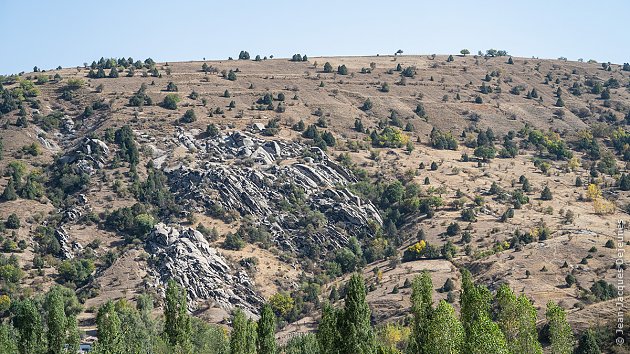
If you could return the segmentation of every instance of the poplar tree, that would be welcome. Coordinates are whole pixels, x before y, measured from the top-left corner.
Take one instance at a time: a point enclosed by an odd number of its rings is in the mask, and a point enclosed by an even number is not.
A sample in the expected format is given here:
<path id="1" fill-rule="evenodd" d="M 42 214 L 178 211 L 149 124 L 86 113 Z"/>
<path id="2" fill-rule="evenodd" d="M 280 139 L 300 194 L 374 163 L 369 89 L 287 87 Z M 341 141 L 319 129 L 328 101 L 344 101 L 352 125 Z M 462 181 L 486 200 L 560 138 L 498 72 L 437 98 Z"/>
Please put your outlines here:
<path id="1" fill-rule="evenodd" d="M 464 352 L 474 354 L 509 353 L 504 336 L 497 324 L 492 321 L 489 314 L 491 295 L 488 289 L 483 286 L 477 286 L 473 283 L 471 273 L 466 270 L 462 270 L 462 292 L 460 300 L 461 306 L 461 316 L 462 322 L 465 332 L 465 339 Z"/>
<path id="2" fill-rule="evenodd" d="M 578 342 L 578 346 L 575 350 L 575 354 L 597 354 L 601 353 L 600 349 L 598 345 L 593 331 L 589 329 L 583 333 Z"/>
<path id="3" fill-rule="evenodd" d="M 247 319 L 242 310 L 238 309 L 233 313 L 232 320 L 232 330 L 230 338 L 230 354 L 256 354 L 256 338 L 255 323 Z"/>
<path id="4" fill-rule="evenodd" d="M 346 287 L 345 307 L 338 328 L 342 339 L 341 346 L 341 353 L 348 354 L 369 354 L 374 353 L 376 345 L 374 335 L 370 321 L 371 311 L 366 300 L 366 290 L 364 280 L 362 276 L 358 274 L 353 274 Z"/>
<path id="5" fill-rule="evenodd" d="M 339 345 L 340 341 L 339 332 L 337 331 L 339 315 L 337 310 L 331 305 L 327 303 L 322 310 L 322 316 L 318 326 L 318 328 L 316 336 L 320 352 L 334 354 L 339 353 Z"/>
<path id="6" fill-rule="evenodd" d="M 453 307 L 445 301 L 441 300 L 436 308 L 433 312 L 427 326 L 427 342 L 423 349 L 423 353 L 430 354 L 457 354 L 462 352 L 464 336 L 464 330 L 462 324 L 456 316 Z"/>
<path id="7" fill-rule="evenodd" d="M 190 317 L 187 311 L 186 292 L 171 279 L 168 283 L 166 294 L 165 305 L 164 309 L 165 321 L 164 333 L 169 343 L 173 348 L 177 348 L 181 350 L 185 353 L 190 353 L 192 349 L 191 346 L 191 334 L 192 330 Z"/>
<path id="8" fill-rule="evenodd" d="M 258 322 L 257 331 L 257 354 L 274 354 L 276 350 L 275 332 L 276 328 L 276 318 L 274 312 L 269 304 L 265 304 L 262 309 L 260 318 Z"/>
<path id="9" fill-rule="evenodd" d="M 546 317 L 549 328 L 549 338 L 551 345 L 551 354 L 569 354 L 573 351 L 574 339 L 572 330 L 567 321 L 565 310 L 550 300 L 547 304 Z"/>
<path id="10" fill-rule="evenodd" d="M 43 328 L 41 321 L 41 317 L 35 304 L 32 300 L 27 299 L 17 303 L 14 308 L 13 325 L 17 333 L 17 347 L 20 354 L 42 353 L 43 348 L 43 342 L 42 338 Z"/>
<path id="11" fill-rule="evenodd" d="M 96 320 L 98 333 L 98 340 L 95 347 L 95 351 L 100 354 L 119 354 L 123 352 L 123 345 L 121 329 L 121 322 L 115 309 L 113 301 L 109 301 L 99 308 Z"/>
<path id="12" fill-rule="evenodd" d="M 433 286 L 431 277 L 427 271 L 423 271 L 422 274 L 415 277 L 412 282 L 411 309 L 414 318 L 410 343 L 409 345 L 412 352 L 419 353 L 423 353 L 427 343 L 427 328 L 432 312 L 432 300 Z"/>
<path id="13" fill-rule="evenodd" d="M 542 348 L 537 339 L 536 320 L 536 311 L 530 301 L 526 296 L 522 295 L 517 298 L 509 286 L 504 284 L 498 289 L 496 297 L 499 310 L 498 317 L 498 324 L 506 338 L 508 348 L 512 354 L 542 354 Z"/>
<path id="14" fill-rule="evenodd" d="M 52 289 L 47 295 L 45 303 L 45 307 L 47 316 L 47 329 L 48 351 L 49 354 L 60 354 L 63 352 L 66 339 L 66 331 L 67 321 L 64 310 L 64 303 L 61 294 L 56 289 Z"/>

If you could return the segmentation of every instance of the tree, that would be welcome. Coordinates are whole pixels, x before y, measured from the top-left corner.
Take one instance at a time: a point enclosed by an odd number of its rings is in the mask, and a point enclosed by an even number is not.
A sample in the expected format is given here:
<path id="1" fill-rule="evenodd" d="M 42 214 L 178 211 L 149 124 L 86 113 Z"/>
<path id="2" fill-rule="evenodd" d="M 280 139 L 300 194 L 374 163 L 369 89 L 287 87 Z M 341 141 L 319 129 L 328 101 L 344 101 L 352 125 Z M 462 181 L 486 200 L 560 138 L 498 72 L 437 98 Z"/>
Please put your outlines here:
<path id="1" fill-rule="evenodd" d="M 551 191 L 548 186 L 545 186 L 542 191 L 541 194 L 541 200 L 546 200 L 544 201 L 552 200 L 553 198 Z"/>
<path id="2" fill-rule="evenodd" d="M 249 60 L 250 58 L 250 54 L 246 51 L 241 51 L 239 54 L 238 59 L 241 60 Z"/>
<path id="3" fill-rule="evenodd" d="M 619 188 L 624 191 L 629 191 L 630 189 L 630 175 L 623 173 L 620 178 L 619 181 Z"/>
<path id="4" fill-rule="evenodd" d="M 236 81 L 237 77 L 235 72 L 231 70 L 230 70 L 228 74 L 227 75 L 227 79 L 230 81 Z"/>
<path id="5" fill-rule="evenodd" d="M 318 329 L 316 335 L 317 340 L 320 352 L 323 353 L 328 353 L 335 354 L 340 353 L 340 346 L 341 338 L 338 329 L 337 331 L 339 319 L 341 313 L 334 308 L 330 304 L 326 304 L 323 309 L 321 319 L 318 325 Z"/>
<path id="6" fill-rule="evenodd" d="M 557 107 L 563 107 L 565 106 L 564 102 L 561 97 L 559 97 L 555 105 Z"/>
<path id="7" fill-rule="evenodd" d="M 499 311 L 497 318 L 499 326 L 506 338 L 507 345 L 511 353 L 516 354 L 542 354 L 542 348 L 537 339 L 538 335 L 536 327 L 536 310 L 530 301 L 526 296 L 522 295 L 517 298 L 509 286 L 504 284 L 498 289 L 496 297 Z"/>
<path id="8" fill-rule="evenodd" d="M 507 60 L 507 64 L 511 64 L 510 65 L 514 64 L 512 57 L 509 57 L 508 62 Z"/>
<path id="9" fill-rule="evenodd" d="M 117 354 L 122 353 L 124 344 L 122 340 L 121 326 L 121 322 L 115 309 L 115 304 L 111 301 L 109 301 L 99 308 L 96 320 L 98 333 L 98 340 L 95 347 L 97 353 L 110 354 Z"/>
<path id="10" fill-rule="evenodd" d="M 433 312 L 426 328 L 427 336 L 423 354 L 440 354 L 444 353 L 453 354 L 457 354 L 462 352 L 464 336 L 464 330 L 462 324 L 456 316 L 453 307 L 445 301 L 441 300 L 436 308 Z"/>
<path id="11" fill-rule="evenodd" d="M 118 78 L 119 76 L 118 69 L 117 71 L 116 67 L 112 67 L 108 76 L 110 77 L 108 78 Z"/>
<path id="12" fill-rule="evenodd" d="M 578 345 L 575 350 L 573 354 L 600 354 L 601 352 L 594 334 L 592 330 L 588 329 L 581 336 L 578 341 Z"/>
<path id="13" fill-rule="evenodd" d="M 176 94 L 167 94 L 163 100 L 162 105 L 164 108 L 172 110 L 176 110 L 177 108 L 177 103 L 181 100 L 179 96 Z"/>
<path id="14" fill-rule="evenodd" d="M 190 109 L 188 110 L 187 110 L 181 119 L 182 122 L 187 123 L 191 123 L 196 121 L 197 119 L 194 110 Z"/>
<path id="15" fill-rule="evenodd" d="M 462 272 L 462 293 L 460 298 L 461 310 L 461 319 L 465 331 L 464 352 L 473 354 L 492 353 L 509 353 L 507 345 L 503 334 L 496 323 L 491 320 L 489 312 L 491 295 L 487 288 L 475 285 L 472 280 L 472 276 L 468 270 L 464 269 Z"/>
<path id="16" fill-rule="evenodd" d="M 459 52 L 464 56 L 465 56 L 471 53 L 470 52 L 468 49 L 463 49 Z"/>
<path id="17" fill-rule="evenodd" d="M 327 61 L 324 65 L 323 69 L 325 73 L 331 73 L 333 69 L 331 64 L 328 62 Z"/>
<path id="18" fill-rule="evenodd" d="M 373 106 L 372 103 L 369 98 L 363 103 L 363 104 L 361 108 L 362 110 L 367 111 L 371 110 Z"/>
<path id="19" fill-rule="evenodd" d="M 47 315 L 47 328 L 48 350 L 48 354 L 62 354 L 64 351 L 64 347 L 66 340 L 66 333 L 67 321 L 64 310 L 64 303 L 60 293 L 53 288 L 47 295 L 45 303 L 45 308 Z"/>
<path id="20" fill-rule="evenodd" d="M 453 55 L 449 55 L 447 59 L 447 62 L 453 62 L 454 60 L 454 59 Z"/>
<path id="21" fill-rule="evenodd" d="M 546 317 L 549 330 L 549 338 L 551 345 L 551 354 L 570 354 L 573 348 L 574 343 L 574 339 L 572 331 L 566 319 L 566 315 L 565 310 L 550 300 L 547 304 Z"/>
<path id="22" fill-rule="evenodd" d="M 348 70 L 346 66 L 344 65 L 342 65 L 338 67 L 338 74 L 342 75 L 346 75 L 348 74 Z"/>
<path id="23" fill-rule="evenodd" d="M 258 322 L 257 331 L 257 354 L 275 354 L 276 352 L 275 332 L 276 326 L 276 319 L 273 310 L 269 304 L 265 304 L 262 309 L 260 318 Z"/>
<path id="24" fill-rule="evenodd" d="M 13 213 L 9 215 L 6 221 L 5 226 L 10 229 L 19 229 L 20 227 L 20 220 L 17 214 Z"/>
<path id="25" fill-rule="evenodd" d="M 483 102 L 483 100 L 481 96 L 477 96 L 475 99 L 475 103 L 480 104 L 484 103 Z"/>
<path id="26" fill-rule="evenodd" d="M 346 287 L 345 306 L 340 321 L 338 329 L 343 340 L 341 343 L 341 352 L 346 353 L 369 354 L 373 353 L 376 346 L 375 340 L 370 321 L 371 312 L 366 300 L 366 292 L 364 280 L 362 276 L 358 274 L 353 274 Z"/>
<path id="27" fill-rule="evenodd" d="M 42 338 L 43 328 L 41 321 L 41 317 L 33 300 L 27 299 L 26 300 L 18 301 L 12 309 L 13 316 L 12 323 L 17 333 L 17 347 L 20 354 L 42 353 L 44 347 Z"/>
<path id="28" fill-rule="evenodd" d="M 164 308 L 165 323 L 164 326 L 164 335 L 173 348 L 178 348 L 185 353 L 191 353 L 191 334 L 192 330 L 190 317 L 187 311 L 186 290 L 177 285 L 174 280 L 170 279 L 168 283 Z"/>
<path id="29" fill-rule="evenodd" d="M 171 81 L 167 84 L 166 91 L 171 92 L 177 92 L 178 90 L 178 88 L 176 84 Z"/>
<path id="30" fill-rule="evenodd" d="M 256 354 L 256 333 L 254 329 L 254 323 L 247 319 L 242 310 L 238 309 L 232 314 L 232 332 L 230 336 L 230 354 Z"/>
<path id="31" fill-rule="evenodd" d="M 2 194 L 2 200 L 5 201 L 9 201 L 16 200 L 17 198 L 17 194 L 15 188 L 15 183 L 13 179 L 9 179 L 8 183 L 4 190 Z"/>
<path id="32" fill-rule="evenodd" d="M 565 278 L 565 280 L 567 284 L 568 287 L 570 287 L 574 284 L 576 283 L 576 277 L 569 273 Z"/>
<path id="33" fill-rule="evenodd" d="M 431 277 L 427 271 L 423 271 L 422 274 L 415 277 L 412 282 L 411 309 L 413 317 L 413 321 L 409 346 L 411 352 L 423 353 L 427 347 L 428 333 L 428 327 L 432 312 L 432 299 L 433 285 Z"/>

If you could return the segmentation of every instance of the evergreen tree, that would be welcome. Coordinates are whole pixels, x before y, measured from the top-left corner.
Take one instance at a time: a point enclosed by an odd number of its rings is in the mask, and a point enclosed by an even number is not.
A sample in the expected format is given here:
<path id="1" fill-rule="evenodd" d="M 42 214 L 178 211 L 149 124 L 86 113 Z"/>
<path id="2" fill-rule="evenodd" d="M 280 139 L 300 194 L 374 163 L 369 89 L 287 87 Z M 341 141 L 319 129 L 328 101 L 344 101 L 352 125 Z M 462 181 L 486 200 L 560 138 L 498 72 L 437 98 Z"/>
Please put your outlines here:
<path id="1" fill-rule="evenodd" d="M 424 353 L 427 348 L 427 342 L 428 338 L 427 327 L 431 318 L 432 308 L 432 300 L 433 286 L 431 277 L 427 271 L 423 271 L 422 274 L 415 277 L 412 282 L 411 309 L 414 318 L 410 342 L 409 346 L 412 352 L 419 353 Z"/>
<path id="2" fill-rule="evenodd" d="M 275 354 L 276 350 L 275 334 L 276 324 L 276 320 L 274 312 L 269 304 L 265 304 L 262 309 L 260 318 L 258 322 L 257 331 L 257 354 Z"/>
<path id="3" fill-rule="evenodd" d="M 110 70 L 109 77 L 110 78 L 118 78 L 119 76 L 118 69 L 117 71 L 116 67 L 114 67 Z"/>
<path id="4" fill-rule="evenodd" d="M 630 189 L 630 175 L 623 173 L 620 178 L 619 183 L 619 188 L 624 191 L 629 191 Z"/>
<path id="5" fill-rule="evenodd" d="M 174 348 L 178 348 L 185 353 L 191 353 L 191 334 L 192 330 L 190 317 L 187 311 L 186 291 L 180 287 L 171 279 L 168 283 L 165 302 L 164 311 L 165 320 L 164 331 L 165 336 L 170 344 Z"/>
<path id="6" fill-rule="evenodd" d="M 549 328 L 549 338 L 551 345 L 551 354 L 570 354 L 573 348 L 574 343 L 574 339 L 572 331 L 566 319 L 566 315 L 565 310 L 553 302 L 551 301 L 547 303 L 546 317 Z"/>
<path id="7" fill-rule="evenodd" d="M 541 194 L 541 199 L 546 201 L 551 200 L 553 199 L 551 191 L 548 186 L 545 186 L 542 191 Z"/>
<path id="8" fill-rule="evenodd" d="M 16 200 L 17 198 L 17 194 L 15 188 L 15 183 L 13 179 L 9 179 L 9 181 L 2 194 L 2 200 L 5 201 L 9 201 Z"/>
<path id="9" fill-rule="evenodd" d="M 583 333 L 578 342 L 578 345 L 573 354 L 600 354 L 601 352 L 596 340 L 595 336 L 592 330 L 589 329 Z"/>
<path id="10" fill-rule="evenodd" d="M 105 78 L 106 76 L 106 75 L 102 67 L 99 67 L 96 74 L 95 73 L 95 78 Z"/>
<path id="11" fill-rule="evenodd" d="M 342 339 L 341 346 L 341 353 L 348 354 L 369 354 L 373 353 L 376 346 L 375 340 L 370 321 L 371 312 L 366 300 L 366 292 L 364 280 L 362 276 L 358 274 L 354 274 L 349 281 L 346 287 L 345 305 L 338 329 Z"/>
<path id="12" fill-rule="evenodd" d="M 20 354 L 42 353 L 44 347 L 42 338 L 43 328 L 41 318 L 36 305 L 32 300 L 28 299 L 17 302 L 12 311 L 13 315 L 12 323 L 17 333 L 17 347 Z"/>
<path id="13" fill-rule="evenodd" d="M 338 74 L 342 75 L 346 75 L 348 74 L 348 70 L 346 66 L 344 65 L 342 65 L 338 67 Z"/>
<path id="14" fill-rule="evenodd" d="M 64 303 L 60 293 L 54 288 L 47 295 L 45 303 L 45 308 L 47 316 L 47 328 L 48 350 L 48 354 L 61 354 L 63 351 L 66 338 L 66 330 L 67 322 L 64 310 Z"/>
<path id="15" fill-rule="evenodd" d="M 327 61 L 324 65 L 323 69 L 325 73 L 331 73 L 333 69 L 331 64 L 328 62 Z"/>
<path id="16" fill-rule="evenodd" d="M 462 352 L 464 336 L 464 331 L 462 325 L 456 316 L 453 307 L 442 299 L 432 314 L 426 330 L 427 334 L 427 340 L 423 353 L 430 354 L 458 354 Z"/>

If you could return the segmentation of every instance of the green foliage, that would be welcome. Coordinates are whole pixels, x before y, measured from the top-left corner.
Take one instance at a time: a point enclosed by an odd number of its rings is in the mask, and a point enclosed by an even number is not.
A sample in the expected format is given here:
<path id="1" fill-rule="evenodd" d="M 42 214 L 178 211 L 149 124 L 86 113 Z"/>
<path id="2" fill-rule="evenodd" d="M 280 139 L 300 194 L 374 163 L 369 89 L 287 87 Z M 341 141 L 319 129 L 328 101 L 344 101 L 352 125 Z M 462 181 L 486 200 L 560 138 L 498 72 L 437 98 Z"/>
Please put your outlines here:
<path id="1" fill-rule="evenodd" d="M 344 65 L 342 65 L 338 67 L 338 74 L 342 75 L 346 75 L 348 74 L 348 70 L 346 66 Z"/>
<path id="2" fill-rule="evenodd" d="M 440 354 L 444 353 L 451 354 L 457 354 L 462 352 L 464 336 L 464 330 L 462 325 L 456 316 L 452 305 L 441 299 L 436 309 L 434 309 L 428 322 L 426 330 L 426 341 L 422 347 L 422 353 L 427 354 Z"/>
<path id="3" fill-rule="evenodd" d="M 441 150 L 445 149 L 452 150 L 457 150 L 458 146 L 458 142 L 449 131 L 445 133 L 434 127 L 430 134 L 430 138 L 432 147 Z"/>
<path id="4" fill-rule="evenodd" d="M 350 279 L 346 287 L 346 293 L 344 310 L 339 319 L 338 328 L 340 335 L 343 340 L 340 344 L 341 353 L 352 353 L 365 354 L 374 353 L 375 344 L 375 337 L 370 322 L 371 311 L 366 301 L 366 292 L 364 280 L 360 275 L 354 274 Z"/>
<path id="5" fill-rule="evenodd" d="M 427 352 L 428 346 L 430 322 L 433 314 L 432 301 L 433 286 L 431 277 L 427 271 L 423 271 L 422 274 L 415 277 L 412 282 L 411 311 L 413 315 L 413 319 L 411 335 L 409 346 L 411 352 L 423 353 Z"/>
<path id="6" fill-rule="evenodd" d="M 134 134 L 129 125 L 125 125 L 116 131 L 114 141 L 119 145 L 120 149 L 118 154 L 121 159 L 128 162 L 133 166 L 139 164 L 139 153 L 137 145 L 134 138 Z"/>
<path id="7" fill-rule="evenodd" d="M 605 301 L 616 297 L 616 290 L 613 285 L 608 283 L 604 280 L 600 279 L 593 284 L 590 289 L 592 293 L 597 299 L 601 301 Z"/>
<path id="8" fill-rule="evenodd" d="M 503 284 L 498 290 L 496 296 L 496 300 L 499 312 L 497 318 L 498 323 L 506 339 L 508 347 L 511 353 L 520 354 L 542 354 L 542 348 L 537 339 L 538 335 L 536 327 L 536 321 L 537 317 L 536 310 L 530 301 L 525 295 L 521 295 L 517 298 L 511 289 L 507 285 Z"/>
<path id="9" fill-rule="evenodd" d="M 197 119 L 195 112 L 191 109 L 190 109 L 188 110 L 187 110 L 181 120 L 184 123 L 191 123 L 196 121 Z"/>
<path id="10" fill-rule="evenodd" d="M 9 215 L 5 223 L 6 228 L 11 229 L 19 229 L 21 223 L 19 217 L 14 213 L 13 213 Z"/>
<path id="11" fill-rule="evenodd" d="M 276 352 L 275 329 L 276 331 L 276 319 L 273 310 L 269 304 L 265 304 L 262 309 L 260 318 L 257 327 L 257 354 L 275 354 Z"/>
<path id="12" fill-rule="evenodd" d="M 584 332 L 578 341 L 578 344 L 573 354 L 600 354 L 601 352 L 594 334 L 592 330 L 588 329 L 588 330 Z"/>
<path id="13" fill-rule="evenodd" d="M 328 62 L 326 62 L 323 67 L 324 72 L 327 73 L 331 73 L 333 69 L 331 64 Z"/>
<path id="14" fill-rule="evenodd" d="M 176 94 L 167 94 L 164 98 L 162 104 L 164 108 L 172 110 L 176 110 L 177 108 L 177 104 L 181 101 L 180 97 Z"/>
<path id="15" fill-rule="evenodd" d="M 73 283 L 78 286 L 81 286 L 85 284 L 91 276 L 95 269 L 94 262 L 90 259 L 76 259 L 66 260 L 60 263 L 57 269 L 59 273 L 61 279 L 66 282 Z"/>
<path id="16" fill-rule="evenodd" d="M 232 314 L 232 332 L 230 338 L 230 354 L 256 354 L 256 327 L 255 322 L 248 320 L 242 310 L 238 309 Z"/>
<path id="17" fill-rule="evenodd" d="M 241 237 L 236 233 L 234 233 L 228 232 L 222 245 L 223 248 L 229 250 L 241 250 L 245 245 L 245 243 Z"/>
<path id="18" fill-rule="evenodd" d="M 549 339 L 551 344 L 550 349 L 552 354 L 569 354 L 573 351 L 574 339 L 572 331 L 566 319 L 566 315 L 565 310 L 556 304 L 550 301 L 547 305 L 546 315 L 547 323 L 549 327 Z"/>
<path id="19" fill-rule="evenodd" d="M 378 133 L 374 130 L 370 136 L 373 145 L 378 147 L 382 147 L 399 148 L 405 146 L 409 140 L 409 137 L 400 130 L 396 128 L 387 126 L 383 129 L 381 133 Z"/>
<path id="20" fill-rule="evenodd" d="M 168 283 L 165 302 L 164 311 L 165 322 L 164 327 L 164 334 L 171 347 L 180 349 L 182 353 L 192 353 L 191 332 L 192 332 L 191 319 L 188 313 L 186 298 L 186 290 L 177 285 L 174 280 L 170 279 Z"/>

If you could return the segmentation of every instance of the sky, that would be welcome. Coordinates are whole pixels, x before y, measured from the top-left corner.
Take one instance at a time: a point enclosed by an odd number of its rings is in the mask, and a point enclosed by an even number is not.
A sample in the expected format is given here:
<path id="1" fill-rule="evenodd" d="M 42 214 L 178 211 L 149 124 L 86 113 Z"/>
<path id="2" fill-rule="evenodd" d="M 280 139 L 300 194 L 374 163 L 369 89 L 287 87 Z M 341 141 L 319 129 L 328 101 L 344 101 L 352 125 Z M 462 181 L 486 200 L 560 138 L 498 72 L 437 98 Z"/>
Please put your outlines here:
<path id="1" fill-rule="evenodd" d="M 288 57 L 296 53 L 306 54 L 310 57 L 325 56 L 391 54 L 401 48 L 405 54 L 455 54 L 465 47 L 473 53 L 491 48 L 507 50 L 510 55 L 523 57 L 587 59 L 616 63 L 630 62 L 630 38 L 627 31 L 627 23 L 630 18 L 630 0 L 591 1 L 579 0 L 465 0 L 354 1 L 252 0 L 196 1 L 190 0 L 150 1 L 0 0 L 0 32 L 2 36 L 0 55 L 0 75 L 32 70 L 34 66 L 44 69 L 75 66 L 104 57 L 132 57 L 136 60 L 150 57 L 159 62 L 235 58 L 241 50 L 246 50 L 252 55 Z"/>

